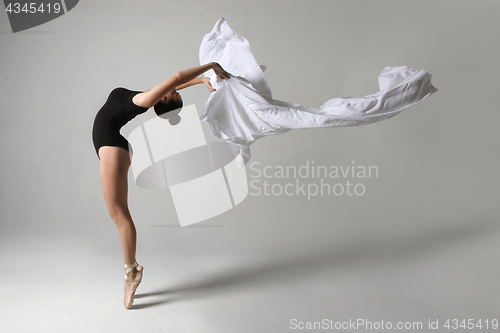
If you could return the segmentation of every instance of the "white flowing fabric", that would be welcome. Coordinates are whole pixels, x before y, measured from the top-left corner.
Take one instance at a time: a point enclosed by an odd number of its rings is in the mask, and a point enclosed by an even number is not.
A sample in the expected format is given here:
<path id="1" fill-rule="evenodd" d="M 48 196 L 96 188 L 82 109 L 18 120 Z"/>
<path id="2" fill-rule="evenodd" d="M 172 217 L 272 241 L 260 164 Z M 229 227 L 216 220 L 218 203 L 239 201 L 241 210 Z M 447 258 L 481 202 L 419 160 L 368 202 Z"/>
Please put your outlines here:
<path id="1" fill-rule="evenodd" d="M 247 40 L 230 29 L 226 21 L 222 17 L 215 25 L 212 31 L 203 38 L 199 53 L 200 65 L 214 61 L 219 63 L 225 70 L 233 75 L 230 79 L 220 80 L 212 70 L 204 74 L 211 79 L 211 83 L 216 90 L 211 94 L 204 107 L 200 120 L 207 121 L 214 135 L 230 143 L 234 153 L 239 155 L 237 161 L 239 167 L 247 163 L 250 157 L 250 145 L 256 140 L 264 136 L 281 134 L 293 129 L 304 129 L 309 128 L 355 126 L 364 125 L 390 118 L 434 93 L 438 90 L 431 84 L 431 75 L 424 70 L 418 71 L 406 66 L 384 68 L 378 79 L 380 92 L 362 97 L 344 97 L 330 99 L 318 108 L 310 107 L 272 99 L 271 91 L 263 72 L 267 67 L 258 65 L 254 58 Z"/>

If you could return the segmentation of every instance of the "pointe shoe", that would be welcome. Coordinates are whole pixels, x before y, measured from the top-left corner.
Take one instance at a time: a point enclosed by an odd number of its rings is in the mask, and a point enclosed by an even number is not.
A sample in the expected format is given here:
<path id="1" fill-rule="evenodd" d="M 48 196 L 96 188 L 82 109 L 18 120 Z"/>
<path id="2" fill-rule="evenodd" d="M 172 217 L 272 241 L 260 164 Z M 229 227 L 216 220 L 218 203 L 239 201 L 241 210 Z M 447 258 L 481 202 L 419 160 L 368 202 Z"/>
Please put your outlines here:
<path id="1" fill-rule="evenodd" d="M 136 263 L 132 264 L 125 264 L 124 266 L 126 269 L 124 277 L 125 281 L 124 296 L 124 305 L 126 309 L 130 309 L 132 307 L 135 295 L 135 292 L 142 280 L 143 271 L 143 267 Z M 132 268 L 138 268 L 134 276 L 127 276 L 127 274 L 134 270 Z"/>

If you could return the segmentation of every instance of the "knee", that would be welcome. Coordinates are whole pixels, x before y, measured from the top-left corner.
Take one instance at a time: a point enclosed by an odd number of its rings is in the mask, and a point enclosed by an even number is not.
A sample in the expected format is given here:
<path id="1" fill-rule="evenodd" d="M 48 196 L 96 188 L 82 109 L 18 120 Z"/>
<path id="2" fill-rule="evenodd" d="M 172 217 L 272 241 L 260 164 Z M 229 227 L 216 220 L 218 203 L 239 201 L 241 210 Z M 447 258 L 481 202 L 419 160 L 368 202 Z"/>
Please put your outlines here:
<path id="1" fill-rule="evenodd" d="M 117 224 L 127 220 L 131 217 L 130 216 L 128 209 L 126 207 L 122 207 L 118 205 L 113 206 L 108 208 L 109 214 L 112 220 Z"/>

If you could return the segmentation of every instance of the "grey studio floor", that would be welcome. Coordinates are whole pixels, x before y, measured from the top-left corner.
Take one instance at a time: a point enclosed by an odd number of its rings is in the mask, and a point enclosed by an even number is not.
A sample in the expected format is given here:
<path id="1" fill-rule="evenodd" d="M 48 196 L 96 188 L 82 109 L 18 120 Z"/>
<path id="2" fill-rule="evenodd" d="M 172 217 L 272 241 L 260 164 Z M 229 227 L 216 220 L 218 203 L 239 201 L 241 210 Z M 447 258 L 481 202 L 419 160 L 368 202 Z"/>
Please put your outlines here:
<path id="1" fill-rule="evenodd" d="M 457 331 L 443 327 L 448 319 L 481 321 L 483 328 L 460 329 L 471 332 L 494 332 L 493 322 L 500 319 L 500 243 L 498 126 L 500 119 L 497 103 L 500 50 L 498 44 L 500 1 L 377 1 L 178 1 L 81 1 L 69 13 L 28 31 L 12 34 L 5 11 L 0 13 L 0 262 L 1 272 L 0 332 L 208 332 L 229 333 L 355 330 L 328 328 L 307 329 L 308 323 L 321 322 L 422 323 L 421 327 L 406 331 Z M 112 88 L 150 89 L 178 70 L 198 66 L 198 48 L 202 38 L 222 16 L 233 30 L 248 38 L 257 61 L 267 66 L 266 74 L 275 99 L 316 106 L 335 96 L 364 96 L 377 91 L 377 77 L 385 66 L 405 65 L 430 72 L 438 92 L 392 119 L 367 126 L 347 128 L 300 130 L 259 140 L 251 147 L 253 168 L 247 168 L 248 181 L 258 179 L 255 169 L 303 165 L 307 162 L 327 166 L 378 166 L 378 178 L 352 180 L 363 183 L 367 191 L 361 196 L 256 195 L 252 189 L 243 202 L 227 212 L 188 227 L 180 227 L 170 191 L 139 188 L 129 172 L 129 207 L 138 232 L 137 261 L 144 266 L 144 277 L 131 310 L 123 308 L 123 261 L 116 227 L 108 215 L 99 178 L 99 163 L 91 139 L 92 121 Z M 198 85 L 182 92 L 186 105 L 195 104 L 200 113 L 210 92 Z M 205 122 L 202 129 L 208 141 L 217 141 Z M 297 180 L 274 178 L 266 180 L 282 186 Z M 429 323 L 438 321 L 439 329 L 429 329 Z M 365 325 L 357 330 L 370 331 Z"/>

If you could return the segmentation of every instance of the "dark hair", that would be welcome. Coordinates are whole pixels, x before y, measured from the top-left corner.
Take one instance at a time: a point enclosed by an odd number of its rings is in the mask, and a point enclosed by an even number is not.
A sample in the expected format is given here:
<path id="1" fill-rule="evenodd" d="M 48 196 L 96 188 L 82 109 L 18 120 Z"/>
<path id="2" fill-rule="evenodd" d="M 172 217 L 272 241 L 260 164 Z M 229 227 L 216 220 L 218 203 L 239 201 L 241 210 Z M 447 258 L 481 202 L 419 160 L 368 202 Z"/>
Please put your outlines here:
<path id="1" fill-rule="evenodd" d="M 163 114 L 183 107 L 183 103 L 181 99 L 181 101 L 173 100 L 169 100 L 167 103 L 160 101 L 156 104 L 154 106 L 155 113 L 159 116 Z"/>

